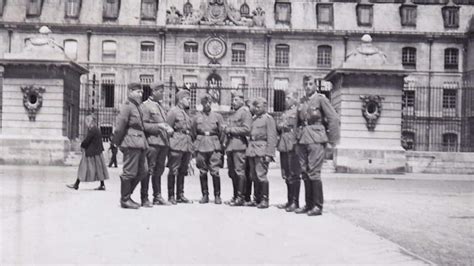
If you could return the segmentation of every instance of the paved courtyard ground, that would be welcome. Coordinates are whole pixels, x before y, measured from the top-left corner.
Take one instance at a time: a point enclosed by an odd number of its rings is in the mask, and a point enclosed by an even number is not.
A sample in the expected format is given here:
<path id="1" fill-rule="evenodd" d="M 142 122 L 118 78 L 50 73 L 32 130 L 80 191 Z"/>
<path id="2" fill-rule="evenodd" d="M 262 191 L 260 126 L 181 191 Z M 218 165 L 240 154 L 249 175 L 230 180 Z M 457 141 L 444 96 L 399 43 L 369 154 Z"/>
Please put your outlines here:
<path id="1" fill-rule="evenodd" d="M 473 232 L 472 228 L 474 189 L 471 177 L 459 175 L 458 180 L 445 181 L 446 177 L 417 176 L 418 181 L 403 177 L 395 179 L 375 179 L 365 176 L 327 174 L 324 180 L 326 201 L 326 209 L 323 217 L 289 214 L 274 207 L 264 210 L 252 208 L 210 204 L 195 204 L 135 210 L 119 209 L 119 169 L 110 169 L 111 180 L 107 181 L 105 192 L 93 191 L 97 184 L 82 184 L 79 192 L 66 189 L 65 184 L 74 182 L 76 167 L 0 166 L 0 264 L 15 263 L 108 263 L 112 264 L 165 263 L 274 263 L 297 264 L 305 263 L 322 264 L 427 264 L 431 263 L 472 265 Z M 270 197 L 272 205 L 284 201 L 284 186 L 277 170 L 272 170 L 270 177 L 271 186 Z M 188 197 L 197 201 L 200 197 L 198 177 L 187 177 L 185 190 Z M 223 170 L 223 198 L 228 199 L 231 194 L 230 181 Z"/>

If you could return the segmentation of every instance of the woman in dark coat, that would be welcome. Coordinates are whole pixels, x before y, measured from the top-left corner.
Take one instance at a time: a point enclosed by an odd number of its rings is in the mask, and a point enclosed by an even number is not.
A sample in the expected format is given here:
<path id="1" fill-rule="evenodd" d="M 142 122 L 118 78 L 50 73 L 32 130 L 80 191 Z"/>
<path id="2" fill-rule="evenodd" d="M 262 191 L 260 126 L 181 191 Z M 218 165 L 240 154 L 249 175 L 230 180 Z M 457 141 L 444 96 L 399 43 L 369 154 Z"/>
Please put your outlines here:
<path id="1" fill-rule="evenodd" d="M 102 142 L 102 136 L 100 131 L 93 116 L 89 115 L 85 119 L 86 124 L 88 131 L 86 138 L 82 141 L 81 146 L 83 150 L 83 155 L 79 165 L 78 173 L 78 177 L 75 184 L 67 185 L 67 187 L 78 190 L 80 182 L 89 182 L 100 181 L 100 186 L 95 190 L 105 190 L 104 180 L 108 179 L 109 177 L 106 165 L 102 153 L 104 150 Z"/>

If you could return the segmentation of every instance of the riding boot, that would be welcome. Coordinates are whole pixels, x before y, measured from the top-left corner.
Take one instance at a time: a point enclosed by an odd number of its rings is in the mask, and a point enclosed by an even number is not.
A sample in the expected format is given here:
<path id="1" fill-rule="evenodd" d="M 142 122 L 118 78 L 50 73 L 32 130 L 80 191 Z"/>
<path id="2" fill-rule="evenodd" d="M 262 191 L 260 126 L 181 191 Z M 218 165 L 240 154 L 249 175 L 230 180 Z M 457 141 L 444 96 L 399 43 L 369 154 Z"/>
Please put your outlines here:
<path id="1" fill-rule="evenodd" d="M 225 204 L 230 205 L 231 203 L 233 204 L 237 198 L 237 191 L 238 183 L 237 181 L 238 179 L 234 177 L 232 179 L 231 177 L 233 189 L 233 196 L 230 200 L 225 202 Z"/>
<path id="2" fill-rule="evenodd" d="M 293 182 L 292 182 L 290 186 L 292 193 L 291 191 L 292 197 L 291 203 L 285 210 L 288 212 L 292 212 L 299 208 L 299 199 L 300 185 L 300 181 L 298 180 Z"/>
<path id="3" fill-rule="evenodd" d="M 176 199 L 177 203 L 192 203 L 194 202 L 188 199 L 184 196 L 184 174 L 178 174 L 177 181 L 177 197 Z"/>
<path id="4" fill-rule="evenodd" d="M 207 173 L 200 173 L 199 176 L 199 180 L 201 181 L 201 185 L 202 199 L 198 202 L 201 203 L 209 203 L 209 188 L 207 185 Z"/>
<path id="5" fill-rule="evenodd" d="M 131 192 L 132 184 L 130 180 L 121 180 L 121 196 L 120 203 L 122 208 L 137 209 L 141 206 L 137 204 L 132 201 L 131 200 L 130 195 L 131 197 Z"/>
<path id="6" fill-rule="evenodd" d="M 169 173 L 168 176 L 168 185 L 167 183 L 168 189 L 168 200 L 171 204 L 176 205 L 177 202 L 176 202 L 174 189 L 175 185 L 175 176 L 171 173 Z"/>
<path id="7" fill-rule="evenodd" d="M 222 204 L 222 201 L 220 197 L 221 189 L 220 180 L 220 176 L 218 175 L 214 175 L 212 176 L 214 192 L 215 200 L 215 204 Z"/>
<path id="8" fill-rule="evenodd" d="M 261 201 L 257 206 L 257 208 L 261 209 L 268 208 L 269 206 L 269 182 L 267 181 L 263 181 L 265 182 L 261 182 Z"/>
<path id="9" fill-rule="evenodd" d="M 282 204 L 278 204 L 277 207 L 279 209 L 286 209 L 291 203 L 292 198 L 291 195 L 291 186 L 289 182 L 287 181 L 286 180 L 287 192 L 287 202 Z"/>
<path id="10" fill-rule="evenodd" d="M 309 216 L 317 216 L 322 214 L 323 208 L 323 200 L 324 202 L 323 195 L 322 184 L 321 180 L 314 180 L 316 181 L 311 181 L 312 189 L 312 197 L 314 205 L 314 207 L 306 214 Z"/>
<path id="11" fill-rule="evenodd" d="M 232 203 L 228 204 L 231 206 L 243 206 L 244 204 L 244 197 L 245 181 L 245 177 L 240 177 L 238 178 L 237 187 L 237 195 L 236 200 Z"/>
<path id="12" fill-rule="evenodd" d="M 295 210 L 295 213 L 299 214 L 306 213 L 313 208 L 312 197 L 312 190 L 311 181 L 309 180 L 304 180 L 305 192 L 305 206 L 302 207 Z"/>

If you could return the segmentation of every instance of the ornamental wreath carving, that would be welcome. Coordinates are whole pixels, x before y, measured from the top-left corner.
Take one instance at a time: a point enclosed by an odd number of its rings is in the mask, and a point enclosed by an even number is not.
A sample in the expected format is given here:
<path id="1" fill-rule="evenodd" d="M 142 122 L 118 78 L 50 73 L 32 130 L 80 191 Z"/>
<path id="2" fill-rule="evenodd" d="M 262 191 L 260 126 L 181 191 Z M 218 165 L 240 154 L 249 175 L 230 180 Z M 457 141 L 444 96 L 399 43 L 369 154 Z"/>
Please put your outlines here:
<path id="1" fill-rule="evenodd" d="M 362 114 L 366 121 L 366 125 L 369 131 L 374 131 L 377 122 L 381 114 L 382 110 L 382 101 L 384 98 L 380 96 L 376 95 L 362 96 L 361 94 L 360 98 L 362 101 L 362 109 L 361 107 Z"/>
<path id="2" fill-rule="evenodd" d="M 29 120 L 31 121 L 35 121 L 36 117 L 36 113 L 40 110 L 42 106 L 43 98 L 42 94 L 46 91 L 44 87 L 25 86 L 20 88 L 23 93 L 23 104 L 25 108 L 28 113 Z"/>

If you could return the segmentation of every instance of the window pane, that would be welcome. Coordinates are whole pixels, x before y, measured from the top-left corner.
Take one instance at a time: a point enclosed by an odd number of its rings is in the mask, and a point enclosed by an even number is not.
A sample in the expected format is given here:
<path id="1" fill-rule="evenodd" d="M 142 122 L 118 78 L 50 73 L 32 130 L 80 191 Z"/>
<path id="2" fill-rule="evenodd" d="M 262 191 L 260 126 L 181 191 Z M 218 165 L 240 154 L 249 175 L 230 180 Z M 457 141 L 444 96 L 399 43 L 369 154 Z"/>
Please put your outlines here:
<path id="1" fill-rule="evenodd" d="M 115 61 L 116 55 L 116 48 L 117 50 L 116 43 L 113 41 L 104 41 L 103 44 L 103 51 L 102 58 L 103 56 L 103 61 L 111 62 Z"/>
<path id="2" fill-rule="evenodd" d="M 232 47 L 232 57 L 231 62 L 234 64 L 245 64 L 246 60 L 246 48 L 245 44 L 233 44 Z"/>
<path id="3" fill-rule="evenodd" d="M 114 107 L 114 102 L 115 82 L 115 74 L 102 74 L 101 79 L 102 79 L 101 90 L 101 100 L 102 102 L 104 107 Z"/>
<path id="4" fill-rule="evenodd" d="M 320 67 L 331 67 L 332 52 L 332 48 L 329 46 L 319 46 L 318 49 L 317 61 L 317 65 Z"/>
<path id="5" fill-rule="evenodd" d="M 154 19 L 156 18 L 157 6 L 156 0 L 143 0 L 142 3 L 141 9 L 142 19 Z"/>
<path id="6" fill-rule="evenodd" d="M 184 63 L 187 64 L 197 64 L 198 62 L 198 44 L 194 42 L 186 42 L 184 45 Z"/>
<path id="7" fill-rule="evenodd" d="M 276 53 L 275 62 L 276 66 L 289 66 L 289 46 L 285 45 L 277 45 L 276 48 Z"/>
<path id="8" fill-rule="evenodd" d="M 145 63 L 152 63 L 154 62 L 155 50 L 155 46 L 153 42 L 142 42 L 141 45 L 141 51 L 140 58 L 140 62 Z"/>
<path id="9" fill-rule="evenodd" d="M 325 24 L 331 24 L 332 26 L 332 5 L 328 5 L 320 4 L 318 5 L 317 6 L 317 17 L 318 23 Z"/>
<path id="10" fill-rule="evenodd" d="M 41 11 L 41 1 L 43 0 L 29 0 L 28 4 L 27 13 L 28 16 L 39 16 Z"/>

